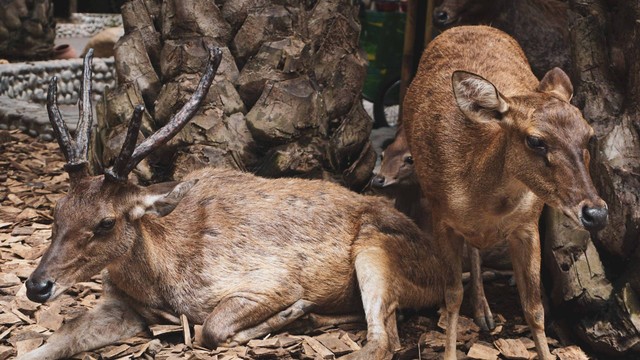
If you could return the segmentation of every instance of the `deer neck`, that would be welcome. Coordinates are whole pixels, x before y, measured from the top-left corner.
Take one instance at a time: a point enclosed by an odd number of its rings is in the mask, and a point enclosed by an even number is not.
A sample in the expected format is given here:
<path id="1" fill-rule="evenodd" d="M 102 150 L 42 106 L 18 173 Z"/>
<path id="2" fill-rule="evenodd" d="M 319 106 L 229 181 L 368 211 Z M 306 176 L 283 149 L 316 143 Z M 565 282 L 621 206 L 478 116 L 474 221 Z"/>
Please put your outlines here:
<path id="1" fill-rule="evenodd" d="M 167 278 L 172 274 L 171 270 L 177 266 L 176 261 L 179 245 L 170 243 L 169 239 L 177 239 L 172 234 L 175 230 L 159 221 L 156 217 L 145 216 L 134 224 L 130 235 L 133 239 L 133 244 L 127 254 L 108 266 L 109 277 L 112 284 L 132 298 L 147 306 L 156 307 L 165 307 L 164 297 L 159 288 L 158 284 L 168 284 L 170 279 Z"/>

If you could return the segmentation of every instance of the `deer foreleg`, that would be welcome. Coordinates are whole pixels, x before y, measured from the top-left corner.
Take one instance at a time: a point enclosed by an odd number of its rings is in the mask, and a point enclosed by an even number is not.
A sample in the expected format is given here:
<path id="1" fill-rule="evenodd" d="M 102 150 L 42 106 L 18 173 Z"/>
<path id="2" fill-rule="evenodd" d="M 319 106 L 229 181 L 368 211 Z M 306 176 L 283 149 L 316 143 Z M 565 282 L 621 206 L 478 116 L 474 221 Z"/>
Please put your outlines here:
<path id="1" fill-rule="evenodd" d="M 471 292 L 474 314 L 475 323 L 483 330 L 488 330 L 493 329 L 495 325 L 492 313 L 485 295 L 482 276 L 480 251 L 476 248 L 468 244 L 467 243 L 467 248 L 471 262 Z"/>
<path id="2" fill-rule="evenodd" d="M 515 277 L 525 318 L 530 328 L 536 347 L 539 359 L 546 360 L 555 358 L 549 351 L 544 328 L 544 311 L 541 300 L 540 267 L 541 262 L 540 243 L 537 226 L 535 225 L 528 229 L 522 229 L 512 232 L 508 239 Z"/>
<path id="3" fill-rule="evenodd" d="M 276 299 L 272 298 L 263 298 L 259 295 L 247 292 L 240 292 L 223 299 L 206 319 L 203 325 L 203 338 L 205 345 L 212 348 L 219 345 L 232 346 L 245 343 L 251 339 L 262 336 L 280 329 L 307 313 L 313 304 L 305 300 L 285 298 Z M 271 291 L 275 293 L 279 291 Z"/>
<path id="4" fill-rule="evenodd" d="M 444 288 L 445 306 L 447 314 L 447 322 L 444 360 L 456 360 L 457 336 L 457 325 L 463 297 L 462 272 L 462 256 L 464 240 L 461 236 L 457 235 L 452 229 L 440 224 L 440 228 L 433 234 L 438 237 L 437 241 L 441 244 L 441 251 L 447 253 L 442 255 L 449 259 L 450 268 L 442 270 L 448 272 L 448 281 Z"/>
<path id="5" fill-rule="evenodd" d="M 142 318 L 124 302 L 117 298 L 106 298 L 94 308 L 80 316 L 66 323 L 48 339 L 45 345 L 21 356 L 16 360 L 51 360 L 71 357 L 75 354 L 99 348 L 132 336 L 145 329 L 146 324 Z"/>

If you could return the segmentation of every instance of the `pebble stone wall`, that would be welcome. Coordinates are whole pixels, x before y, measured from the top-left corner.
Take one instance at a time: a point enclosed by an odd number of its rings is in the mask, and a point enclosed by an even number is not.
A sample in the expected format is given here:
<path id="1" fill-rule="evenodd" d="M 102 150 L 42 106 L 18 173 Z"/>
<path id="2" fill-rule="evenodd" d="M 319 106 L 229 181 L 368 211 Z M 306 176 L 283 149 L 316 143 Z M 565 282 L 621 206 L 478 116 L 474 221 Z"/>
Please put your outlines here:
<path id="1" fill-rule="evenodd" d="M 78 13 L 72 15 L 70 23 L 58 23 L 56 27 L 56 38 L 73 38 L 90 37 L 96 34 L 105 28 L 122 26 L 122 18 L 120 14 L 88 14 Z"/>
<path id="2" fill-rule="evenodd" d="M 46 103 L 47 87 L 52 76 L 58 76 L 58 101 L 62 104 L 73 104 L 77 102 L 82 76 L 83 59 L 77 59 L 48 61 L 10 64 L 0 65 L 0 96 L 6 96 L 13 99 L 26 100 L 41 103 Z M 114 58 L 93 58 L 93 79 L 92 83 L 94 100 L 98 99 L 104 92 L 106 86 L 115 87 Z"/>

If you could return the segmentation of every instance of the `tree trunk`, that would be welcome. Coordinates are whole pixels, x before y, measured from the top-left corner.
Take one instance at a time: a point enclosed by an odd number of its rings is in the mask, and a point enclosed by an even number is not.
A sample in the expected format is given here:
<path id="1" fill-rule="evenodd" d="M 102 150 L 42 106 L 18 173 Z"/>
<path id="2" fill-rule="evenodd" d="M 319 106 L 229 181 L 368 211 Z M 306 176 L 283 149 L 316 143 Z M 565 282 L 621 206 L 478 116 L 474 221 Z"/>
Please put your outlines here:
<path id="1" fill-rule="evenodd" d="M 573 103 L 581 109 L 586 119 L 594 128 L 599 139 L 598 149 L 592 149 L 591 174 L 600 194 L 607 203 L 609 210 L 609 225 L 598 234 L 590 234 L 600 254 L 591 245 L 588 233 L 570 229 L 569 221 L 555 210 L 546 209 L 545 263 L 551 274 L 556 317 L 563 317 L 575 334 L 600 353 L 621 354 L 640 348 L 640 304 L 638 296 L 640 292 L 640 192 L 640 66 L 637 60 L 640 55 L 640 1 L 570 0 L 570 25 L 575 93 Z"/>
<path id="2" fill-rule="evenodd" d="M 193 169 L 207 165 L 236 167 L 272 177 L 291 176 L 332 179 L 357 190 L 366 184 L 377 158 L 368 141 L 372 122 L 363 109 L 360 95 L 366 72 L 366 63 L 358 49 L 359 27 L 356 5 L 346 0 L 293 1 L 239 0 L 130 0 L 123 6 L 124 36 L 116 46 L 118 85 L 98 108 L 98 131 L 95 162 L 98 167 L 109 166 L 119 150 L 125 124 L 135 104 L 143 101 L 147 110 L 147 120 L 141 134 L 145 136 L 165 123 L 184 104 L 196 87 L 206 60 L 208 45 L 215 45 L 223 50 L 223 60 L 213 85 L 202 108 L 190 123 L 170 144 L 135 170 L 140 180 L 145 182 L 178 178 Z"/>
<path id="3" fill-rule="evenodd" d="M 1 2 L 0 11 L 0 57 L 12 61 L 41 60 L 50 59 L 53 53 L 55 34 L 55 21 L 53 17 L 53 6 L 51 0 L 10 0 Z"/>

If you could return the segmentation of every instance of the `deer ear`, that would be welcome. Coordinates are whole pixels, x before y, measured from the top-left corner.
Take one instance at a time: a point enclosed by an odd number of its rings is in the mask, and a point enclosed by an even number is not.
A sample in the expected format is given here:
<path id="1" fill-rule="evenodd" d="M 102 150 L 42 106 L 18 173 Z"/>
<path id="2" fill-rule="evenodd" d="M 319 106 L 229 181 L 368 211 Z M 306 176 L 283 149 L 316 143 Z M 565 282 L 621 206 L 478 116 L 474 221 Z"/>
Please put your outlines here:
<path id="1" fill-rule="evenodd" d="M 161 217 L 165 216 L 172 212 L 183 198 L 199 180 L 198 179 L 190 180 L 191 181 L 164 183 L 152 185 L 146 188 L 144 194 L 140 196 L 134 207 L 130 212 L 130 218 L 133 220 L 138 219 L 147 214 L 152 214 Z"/>
<path id="2" fill-rule="evenodd" d="M 455 71 L 452 76 L 452 83 L 455 100 L 459 108 L 468 119 L 478 121 L 489 121 L 501 118 L 502 114 L 506 113 L 509 108 L 508 104 L 492 83 L 482 77 L 475 74 L 464 71 Z"/>
<path id="3" fill-rule="evenodd" d="M 568 76 L 564 71 L 557 67 L 556 67 L 548 71 L 540 82 L 537 89 L 538 91 L 547 93 L 557 98 L 566 102 L 570 101 L 573 95 L 573 87 Z"/>

